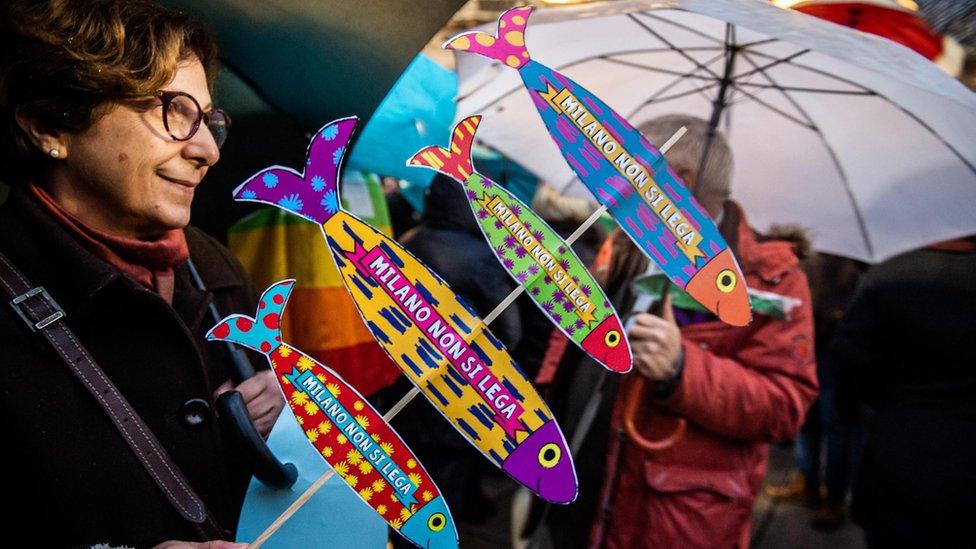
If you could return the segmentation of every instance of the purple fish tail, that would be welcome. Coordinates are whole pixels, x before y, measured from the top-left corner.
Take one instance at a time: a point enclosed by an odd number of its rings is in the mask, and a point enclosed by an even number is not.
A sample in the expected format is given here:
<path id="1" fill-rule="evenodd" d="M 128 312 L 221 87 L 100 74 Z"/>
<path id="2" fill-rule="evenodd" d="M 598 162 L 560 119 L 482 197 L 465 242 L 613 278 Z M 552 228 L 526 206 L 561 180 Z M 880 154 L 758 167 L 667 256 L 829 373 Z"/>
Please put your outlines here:
<path id="1" fill-rule="evenodd" d="M 331 122 L 319 130 L 313 137 L 309 146 L 305 170 L 302 174 L 288 167 L 274 166 L 257 173 L 235 189 L 233 195 L 236 200 L 259 202 L 273 205 L 321 225 L 338 212 L 340 208 L 338 181 L 341 165 L 358 120 L 355 116 Z"/>

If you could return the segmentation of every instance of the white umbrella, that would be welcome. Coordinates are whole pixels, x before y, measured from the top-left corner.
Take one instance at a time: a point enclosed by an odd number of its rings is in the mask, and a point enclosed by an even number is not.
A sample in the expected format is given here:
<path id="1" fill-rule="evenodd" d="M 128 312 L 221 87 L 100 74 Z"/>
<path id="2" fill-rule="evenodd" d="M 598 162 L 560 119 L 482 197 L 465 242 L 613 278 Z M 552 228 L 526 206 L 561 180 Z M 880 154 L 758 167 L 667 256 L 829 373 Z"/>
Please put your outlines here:
<path id="1" fill-rule="evenodd" d="M 685 113 L 712 120 L 729 138 L 735 158 L 733 196 L 743 203 L 755 227 L 790 221 L 810 228 L 817 249 L 872 262 L 930 243 L 976 232 L 976 96 L 915 52 L 889 41 L 754 0 L 675 0 L 662 2 L 627 1 L 534 11 L 524 40 L 532 58 L 563 73 L 596 94 L 635 125 L 665 113 Z M 479 130 L 479 139 L 570 194 L 586 194 L 551 141 L 515 71 L 472 54 L 460 53 L 458 119 L 477 113 L 486 115 Z"/>

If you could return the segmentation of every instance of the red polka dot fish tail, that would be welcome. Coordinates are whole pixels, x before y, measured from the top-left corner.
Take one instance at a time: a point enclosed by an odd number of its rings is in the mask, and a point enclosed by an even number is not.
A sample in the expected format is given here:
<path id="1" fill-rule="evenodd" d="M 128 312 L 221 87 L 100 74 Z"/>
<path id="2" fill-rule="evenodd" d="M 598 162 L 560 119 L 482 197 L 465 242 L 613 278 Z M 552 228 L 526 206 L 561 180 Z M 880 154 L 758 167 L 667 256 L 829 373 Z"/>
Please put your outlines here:
<path id="1" fill-rule="evenodd" d="M 468 32 L 453 38 L 443 46 L 448 49 L 473 52 L 498 61 L 518 72 L 551 137 L 572 169 L 642 252 L 659 265 L 668 278 L 726 323 L 742 327 L 752 321 L 744 278 L 736 261 L 714 223 L 665 161 L 661 153 L 621 116 L 587 90 L 564 75 L 531 59 L 525 47 L 524 33 L 531 7 L 509 9 L 500 16 L 496 36 L 481 32 Z"/>
<path id="2" fill-rule="evenodd" d="M 457 548 L 458 540 L 454 523 L 444 499 L 428 473 L 400 437 L 367 400 L 335 372 L 300 351 L 282 342 L 279 327 L 280 318 L 294 285 L 293 279 L 272 284 L 262 295 L 255 318 L 239 315 L 231 315 L 215 326 L 207 335 L 208 340 L 225 340 L 251 348 L 264 354 L 270 362 L 285 398 L 308 439 L 321 456 L 348 485 L 395 530 L 419 547 Z"/>
<path id="3" fill-rule="evenodd" d="M 501 264 L 550 320 L 571 340 L 606 368 L 616 372 L 628 372 L 632 366 L 632 356 L 620 319 L 599 285 L 565 240 L 532 210 L 504 188 L 474 170 L 471 158 L 471 148 L 481 117 L 473 116 L 461 121 L 455 126 L 449 148 L 434 146 L 424 148 L 410 159 L 408 165 L 429 167 L 454 179 L 464 186 L 470 207 L 484 236 Z"/>
<path id="4" fill-rule="evenodd" d="M 319 224 L 346 287 L 371 333 L 392 359 L 444 417 L 483 454 L 515 479 L 549 501 L 566 504 L 576 497 L 577 480 L 573 462 L 564 437 L 548 407 L 496 337 L 487 328 L 479 317 L 434 273 L 392 239 L 344 210 L 333 211 L 327 206 L 339 204 L 316 199 L 336 188 L 334 180 L 320 186 L 313 178 L 328 173 L 335 179 L 344 148 L 352 133 L 353 118 L 331 123 L 312 137 L 305 173 L 277 167 L 257 173 L 235 191 L 236 198 L 273 204 Z M 275 174 L 274 185 L 265 183 L 266 174 Z M 335 125 L 340 126 L 335 138 L 327 130 Z"/>

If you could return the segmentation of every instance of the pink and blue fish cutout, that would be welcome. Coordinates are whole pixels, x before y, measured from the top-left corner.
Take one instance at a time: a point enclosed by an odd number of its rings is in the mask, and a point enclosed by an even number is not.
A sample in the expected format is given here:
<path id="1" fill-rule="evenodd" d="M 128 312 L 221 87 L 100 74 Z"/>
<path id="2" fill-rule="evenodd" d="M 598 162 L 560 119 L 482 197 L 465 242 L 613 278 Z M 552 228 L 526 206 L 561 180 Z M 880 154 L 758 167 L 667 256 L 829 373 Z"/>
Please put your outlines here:
<path id="1" fill-rule="evenodd" d="M 568 446 L 550 410 L 497 338 L 490 332 L 479 317 L 433 272 L 393 240 L 340 207 L 337 184 L 342 158 L 357 122 L 353 117 L 332 122 L 313 135 L 304 172 L 274 166 L 255 174 L 234 191 L 235 198 L 275 205 L 319 225 L 346 287 L 373 336 L 419 390 L 471 444 L 512 477 L 550 502 L 569 503 L 577 494 L 577 478 Z"/>
<path id="2" fill-rule="evenodd" d="M 744 277 L 731 251 L 712 220 L 664 160 L 659 151 L 622 117 L 589 91 L 560 73 L 531 59 L 525 45 L 525 30 L 531 7 L 509 9 L 500 16 L 496 36 L 481 32 L 467 32 L 452 38 L 443 46 L 448 49 L 473 52 L 498 61 L 518 72 L 549 133 L 570 166 L 641 251 L 658 264 L 670 280 L 726 323 L 742 327 L 750 322 L 751 315 Z"/>

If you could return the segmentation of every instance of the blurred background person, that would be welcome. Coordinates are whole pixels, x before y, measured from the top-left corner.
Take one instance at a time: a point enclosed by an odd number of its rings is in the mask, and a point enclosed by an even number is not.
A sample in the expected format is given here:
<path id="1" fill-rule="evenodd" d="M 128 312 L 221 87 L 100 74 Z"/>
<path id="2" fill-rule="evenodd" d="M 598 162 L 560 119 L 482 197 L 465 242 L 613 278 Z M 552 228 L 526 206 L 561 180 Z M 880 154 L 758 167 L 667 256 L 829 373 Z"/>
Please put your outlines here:
<path id="1" fill-rule="evenodd" d="M 855 471 L 862 439 L 858 405 L 849 398 L 849 392 L 837 387 L 838 382 L 829 363 L 829 347 L 840 319 L 848 305 L 866 265 L 858 261 L 826 253 L 812 253 L 802 264 L 810 282 L 814 313 L 817 371 L 820 392 L 809 413 L 794 444 L 794 451 L 797 474 L 788 486 L 768 486 L 767 495 L 777 500 L 799 500 L 816 510 L 810 524 L 816 528 L 831 531 L 841 526 L 845 519 L 845 500 Z"/>
<path id="2" fill-rule="evenodd" d="M 383 195 L 385 196 L 391 224 L 392 235 L 395 239 L 399 239 L 402 235 L 419 224 L 419 215 L 402 194 L 399 181 L 396 177 L 384 176 L 382 179 Z"/>
<path id="3" fill-rule="evenodd" d="M 973 535 L 970 522 L 976 505 L 976 368 L 976 348 L 970 342 L 976 331 L 976 237 L 968 237 L 902 254 L 872 267 L 864 277 L 839 326 L 832 347 L 831 363 L 842 386 L 852 389 L 853 396 L 868 404 L 874 412 L 854 491 L 851 515 L 865 530 L 869 547 L 972 547 Z"/>
<path id="4" fill-rule="evenodd" d="M 782 319 L 757 313 L 747 328 L 727 326 L 709 313 L 673 309 L 666 300 L 663 318 L 637 311 L 628 325 L 635 369 L 626 377 L 612 376 L 602 386 L 603 402 L 580 450 L 580 500 L 571 505 L 552 509 L 547 525 L 556 547 L 582 547 L 590 525 L 589 547 L 746 547 L 749 543 L 751 509 L 765 475 L 767 442 L 793 439 L 817 391 L 814 362 L 812 315 L 806 277 L 800 268 L 793 242 L 764 238 L 750 229 L 741 207 L 729 199 L 732 167 L 731 152 L 722 135 L 714 133 L 709 158 L 702 163 L 702 149 L 709 132 L 706 120 L 672 114 L 638 126 L 652 143 L 662 143 L 684 125 L 689 131 L 667 154 L 668 162 L 716 222 L 742 267 L 748 286 L 797 300 L 798 305 Z M 647 271 L 648 261 L 619 230 L 612 235 L 597 257 L 596 272 L 606 280 L 607 291 L 619 311 L 630 311 L 638 297 L 630 284 Z M 645 438 L 659 441 L 673 433 L 678 419 L 687 421 L 686 433 L 666 449 L 647 454 L 625 436 L 622 426 L 623 400 L 636 376 L 644 376 L 649 382 L 634 421 Z M 553 386 L 582 369 L 567 352 L 553 378 Z M 552 374 L 544 369 L 556 361 L 548 354 L 541 377 Z M 579 425 L 565 425 L 575 439 Z M 572 401 L 556 395 L 556 400 L 572 407 Z M 585 496 L 601 489 L 599 498 Z"/>

